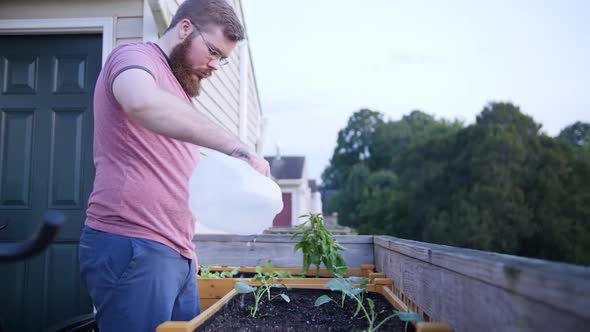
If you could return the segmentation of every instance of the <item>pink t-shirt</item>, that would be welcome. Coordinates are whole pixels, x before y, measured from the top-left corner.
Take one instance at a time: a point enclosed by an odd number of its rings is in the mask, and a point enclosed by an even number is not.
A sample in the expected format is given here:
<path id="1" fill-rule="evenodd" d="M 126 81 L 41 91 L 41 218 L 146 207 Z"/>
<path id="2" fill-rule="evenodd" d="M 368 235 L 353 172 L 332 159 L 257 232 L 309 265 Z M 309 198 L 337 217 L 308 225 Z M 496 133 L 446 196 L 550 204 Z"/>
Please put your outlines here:
<path id="1" fill-rule="evenodd" d="M 113 50 L 99 75 L 95 90 L 94 101 L 94 160 L 96 171 L 93 191 L 89 198 L 86 225 L 97 230 L 125 236 L 144 238 L 162 243 L 177 251 L 183 256 L 190 259 L 194 258 L 194 247 L 191 241 L 194 233 L 194 222 L 188 203 L 188 185 L 190 177 L 198 162 L 199 152 L 193 145 L 154 133 L 135 122 L 124 112 L 112 93 L 112 84 L 117 75 L 130 68 L 138 68 L 151 74 L 160 88 L 180 98 L 188 104 L 192 104 L 191 99 L 183 90 L 171 70 L 166 56 L 155 43 L 134 43 L 121 46 Z"/>

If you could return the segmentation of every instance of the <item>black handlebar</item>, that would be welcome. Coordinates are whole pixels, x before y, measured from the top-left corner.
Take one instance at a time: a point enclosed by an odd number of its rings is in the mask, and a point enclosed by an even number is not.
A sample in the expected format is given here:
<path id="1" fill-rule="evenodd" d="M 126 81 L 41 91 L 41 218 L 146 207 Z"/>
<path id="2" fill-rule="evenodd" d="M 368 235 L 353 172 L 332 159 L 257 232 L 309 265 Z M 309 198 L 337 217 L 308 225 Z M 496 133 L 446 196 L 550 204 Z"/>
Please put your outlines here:
<path id="1" fill-rule="evenodd" d="M 61 227 L 65 221 L 65 217 L 61 212 L 54 210 L 48 210 L 44 216 L 44 222 L 41 227 L 33 237 L 27 240 L 12 244 L 0 244 L 0 262 L 11 262 L 25 259 L 40 253 L 50 245 L 56 237 Z"/>

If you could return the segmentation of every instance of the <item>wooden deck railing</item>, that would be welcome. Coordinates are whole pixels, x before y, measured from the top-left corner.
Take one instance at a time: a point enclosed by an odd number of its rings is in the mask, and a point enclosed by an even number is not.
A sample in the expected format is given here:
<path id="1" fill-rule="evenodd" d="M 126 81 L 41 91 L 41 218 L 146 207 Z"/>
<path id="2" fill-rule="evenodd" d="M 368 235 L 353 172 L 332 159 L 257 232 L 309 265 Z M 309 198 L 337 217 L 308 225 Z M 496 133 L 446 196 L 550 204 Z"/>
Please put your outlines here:
<path id="1" fill-rule="evenodd" d="M 434 319 L 447 322 L 458 332 L 467 331 L 590 331 L 590 268 L 527 258 L 406 240 L 384 236 L 375 236 L 375 268 L 393 280 L 395 288 L 404 293 L 407 300 L 429 314 Z"/>

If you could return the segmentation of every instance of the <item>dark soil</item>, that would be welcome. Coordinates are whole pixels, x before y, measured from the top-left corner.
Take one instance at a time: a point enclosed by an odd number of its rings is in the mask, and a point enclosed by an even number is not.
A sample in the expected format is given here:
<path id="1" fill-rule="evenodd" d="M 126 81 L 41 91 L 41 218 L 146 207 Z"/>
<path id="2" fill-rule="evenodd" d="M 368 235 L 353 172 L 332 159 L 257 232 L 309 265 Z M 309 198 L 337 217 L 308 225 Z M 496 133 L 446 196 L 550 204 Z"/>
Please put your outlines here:
<path id="1" fill-rule="evenodd" d="M 316 331 L 361 331 L 368 329 L 368 323 L 361 310 L 356 318 L 352 318 L 356 309 L 356 303 L 347 298 L 343 309 L 334 302 L 327 303 L 319 307 L 314 306 L 316 299 L 322 295 L 327 295 L 340 302 L 341 293 L 327 290 L 294 289 L 288 290 L 283 290 L 290 298 L 290 303 L 285 302 L 280 296 L 275 298 L 269 303 L 266 297 L 262 300 L 255 318 L 250 317 L 248 306 L 254 306 L 254 298 L 252 294 L 239 294 L 235 297 L 196 331 L 303 331 L 307 332 Z M 396 309 L 380 294 L 372 293 L 364 296 L 375 300 L 376 312 L 380 312 L 376 321 L 375 326 Z M 394 317 L 380 327 L 378 331 L 404 331 L 405 323 Z M 273 289 L 273 297 L 280 293 L 280 289 Z M 408 331 L 414 331 L 412 324 L 408 324 Z M 369 305 L 365 299 L 365 306 L 369 311 Z"/>

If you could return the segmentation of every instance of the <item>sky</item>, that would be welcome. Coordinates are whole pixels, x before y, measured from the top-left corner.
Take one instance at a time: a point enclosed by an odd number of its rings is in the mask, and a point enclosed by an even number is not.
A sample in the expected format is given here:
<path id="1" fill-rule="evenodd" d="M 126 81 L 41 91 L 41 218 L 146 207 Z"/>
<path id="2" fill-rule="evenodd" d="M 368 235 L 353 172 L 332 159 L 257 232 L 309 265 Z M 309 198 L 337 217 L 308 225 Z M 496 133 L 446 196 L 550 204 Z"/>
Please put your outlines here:
<path id="1" fill-rule="evenodd" d="M 266 120 L 263 154 L 274 155 L 278 144 L 282 155 L 302 155 L 306 157 L 309 178 L 319 180 L 335 148 L 338 131 L 344 128 L 351 114 L 363 107 L 382 112 L 388 120 L 397 120 L 417 108 L 439 118 L 462 120 L 467 125 L 473 123 L 485 105 L 492 101 L 513 102 L 542 125 L 545 133 L 555 137 L 562 128 L 577 121 L 590 121 L 590 1 L 556 0 L 485 1 L 481 0 L 410 1 L 388 0 L 300 0 L 296 1 L 272 0 L 242 0 L 243 9 L 262 111 Z"/>

